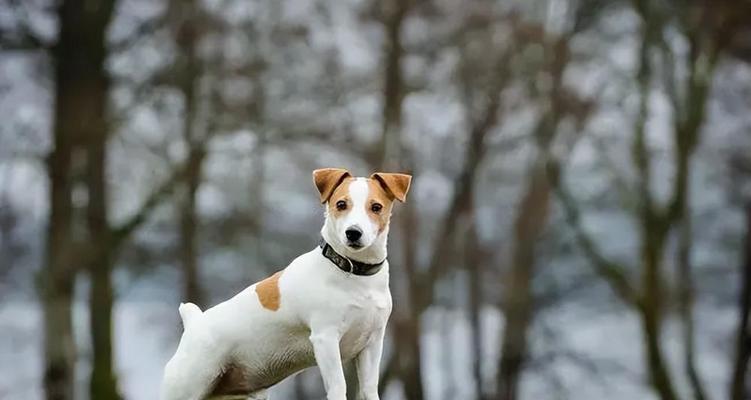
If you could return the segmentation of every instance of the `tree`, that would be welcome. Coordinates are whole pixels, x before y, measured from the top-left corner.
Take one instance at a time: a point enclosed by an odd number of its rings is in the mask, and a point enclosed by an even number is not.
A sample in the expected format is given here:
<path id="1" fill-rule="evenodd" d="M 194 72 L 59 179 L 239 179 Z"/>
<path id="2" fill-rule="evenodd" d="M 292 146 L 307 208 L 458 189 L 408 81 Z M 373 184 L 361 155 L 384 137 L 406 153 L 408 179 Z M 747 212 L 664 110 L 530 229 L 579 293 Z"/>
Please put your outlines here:
<path id="1" fill-rule="evenodd" d="M 669 295 L 665 286 L 664 261 L 667 241 L 672 231 L 686 218 L 690 160 L 700 140 L 707 102 L 717 61 L 732 34 L 735 24 L 727 4 L 713 5 L 700 1 L 694 2 L 685 7 L 668 3 L 633 1 L 633 8 L 642 20 L 636 77 L 639 99 L 638 109 L 632 132 L 631 160 L 637 173 L 633 191 L 638 199 L 633 215 L 639 227 L 639 253 L 637 265 L 641 276 L 638 285 L 627 276 L 627 267 L 609 259 L 600 252 L 596 243 L 581 226 L 580 216 L 573 198 L 566 188 L 559 185 L 557 193 L 583 252 L 595 269 L 610 285 L 621 299 L 638 314 L 641 322 L 645 360 L 651 385 L 662 400 L 676 400 L 678 393 L 667 364 L 661 344 L 662 326 L 665 316 L 664 300 Z M 649 102 L 657 76 L 654 67 L 655 51 L 668 59 L 662 82 L 672 106 L 673 118 L 671 151 L 676 170 L 667 204 L 659 204 L 653 193 L 651 155 L 646 139 L 647 123 L 650 113 Z M 683 59 L 683 65 L 679 65 L 671 46 L 666 40 L 665 31 L 675 23 L 689 45 L 689 52 Z M 696 397 L 701 398 L 703 390 L 694 368 L 688 365 L 689 379 Z M 687 71 L 685 78 L 680 79 L 680 71 Z"/>
<path id="2" fill-rule="evenodd" d="M 415 7 L 415 1 L 384 0 L 378 3 L 377 18 L 382 25 L 386 35 L 382 50 L 383 64 L 383 77 L 381 103 L 381 138 L 373 155 L 374 163 L 379 169 L 408 171 L 414 173 L 414 165 L 406 158 L 402 135 L 402 124 L 403 102 L 407 92 L 404 82 L 402 67 L 404 52 L 401 33 L 409 12 Z M 420 332 L 419 313 L 416 319 L 414 314 L 404 313 L 397 309 L 393 318 L 396 342 L 395 346 L 398 359 L 395 363 L 395 367 L 404 385 L 404 394 L 408 400 L 422 400 L 424 396 L 422 378 L 421 347 L 419 337 Z M 415 267 L 415 243 L 406 243 L 404 254 L 405 270 L 409 280 L 409 292 L 412 293 Z M 403 212 L 404 225 L 401 226 L 403 234 L 410 235 L 414 226 L 414 212 L 407 203 Z M 389 379 L 384 377 L 382 388 Z"/>
<path id="3" fill-rule="evenodd" d="M 54 146 L 48 164 L 51 210 L 48 229 L 46 271 L 42 275 L 42 296 L 44 300 L 46 364 L 44 377 L 47 399 L 73 399 L 75 349 L 71 313 L 77 264 L 73 226 L 72 191 L 76 177 L 75 160 L 81 157 L 87 139 L 90 145 L 87 155 L 89 166 L 88 176 L 92 183 L 103 183 L 103 168 L 106 132 L 105 109 L 108 93 L 108 86 L 104 63 L 107 53 L 105 49 L 105 34 L 115 5 L 114 1 L 101 2 L 93 6 L 76 1 L 64 1 L 59 5 L 58 16 L 60 28 L 58 40 L 52 51 L 55 74 Z M 102 369 L 96 369 L 92 377 L 92 388 L 106 387 L 114 395 L 114 377 L 111 366 L 109 315 L 99 313 L 106 304 L 98 305 L 92 313 L 92 324 L 103 329 L 94 331 L 94 365 Z M 104 189 L 92 192 L 89 222 L 93 234 L 106 222 L 106 210 Z M 107 301 L 109 265 L 106 261 L 92 269 L 98 279 L 92 279 L 92 299 Z"/>
<path id="4" fill-rule="evenodd" d="M 514 214 L 509 266 L 503 275 L 503 292 L 501 306 L 505 320 L 497 378 L 498 396 L 503 399 L 513 400 L 519 398 L 519 388 L 524 365 L 529 357 L 528 332 L 534 318 L 536 298 L 531 285 L 537 273 L 536 246 L 547 224 L 550 212 L 554 182 L 550 180 L 547 171 L 547 164 L 554 157 L 552 147 L 563 130 L 560 126 L 563 121 L 572 120 L 575 129 L 582 129 L 591 114 L 593 105 L 591 100 L 583 98 L 564 84 L 563 77 L 572 57 L 570 47 L 571 41 L 592 23 L 600 10 L 596 4 L 578 3 L 571 14 L 569 26 L 560 34 L 546 31 L 544 27 L 531 25 L 526 28 L 527 32 L 536 32 L 530 42 L 540 44 L 544 50 L 542 65 L 531 70 L 545 73 L 551 83 L 548 90 L 542 89 L 539 94 L 539 116 L 529 136 L 534 144 L 535 152 L 526 174 L 525 185 Z M 569 153 L 568 147 L 559 156 Z"/>
<path id="5" fill-rule="evenodd" d="M 89 391 L 93 399 L 119 399 L 112 355 L 112 308 L 114 300 L 111 275 L 117 251 L 125 240 L 144 222 L 151 211 L 165 198 L 182 172 L 177 170 L 145 199 L 143 206 L 121 224 L 113 226 L 108 222 L 107 145 L 111 129 L 108 103 L 111 79 L 104 65 L 110 52 L 106 43 L 108 29 L 117 1 L 100 2 L 93 6 L 76 1 L 63 1 L 57 10 L 60 29 L 55 45 L 46 45 L 27 31 L 17 46 L 27 46 L 31 49 L 49 51 L 54 65 L 54 85 L 53 146 L 47 165 L 50 184 L 50 213 L 47 231 L 46 266 L 40 277 L 40 293 L 43 303 L 45 334 L 45 363 L 44 386 L 47 399 L 72 399 L 76 354 L 71 315 L 75 279 L 82 266 L 91 277 L 90 317 L 93 357 Z M 71 201 L 72 191 L 76 185 L 88 192 L 84 224 L 77 220 L 79 214 Z M 79 225 L 85 226 L 86 237 L 80 234 Z"/>
<path id="6" fill-rule="evenodd" d="M 91 90 L 85 94 L 90 105 L 84 108 L 90 115 L 85 116 L 90 122 L 89 127 L 82 132 L 86 155 L 86 186 L 88 191 L 87 220 L 89 252 L 96 255 L 89 258 L 87 266 L 91 283 L 91 291 L 89 300 L 93 358 L 89 392 L 92 399 L 114 400 L 119 398 L 116 376 L 113 363 L 112 346 L 112 310 L 114 299 L 111 277 L 113 262 L 109 237 L 107 171 L 107 145 L 110 132 L 107 107 L 110 90 L 110 79 L 105 67 L 108 52 L 106 48 L 106 33 L 115 5 L 114 1 L 101 3 L 100 12 L 90 21 L 74 22 L 92 31 L 84 33 L 88 42 L 81 41 L 77 44 L 84 47 L 80 51 L 89 55 L 90 61 L 86 63 L 78 60 L 76 70 L 91 81 L 87 85 Z M 70 57 L 69 52 L 62 57 Z"/>
<path id="7" fill-rule="evenodd" d="M 177 63 L 174 67 L 177 87 L 183 97 L 183 137 L 188 149 L 185 179 L 181 192 L 179 207 L 180 231 L 180 258 L 184 275 L 183 297 L 185 301 L 202 304 L 203 297 L 199 283 L 198 268 L 198 258 L 196 242 L 198 223 L 196 204 L 196 197 L 202 178 L 203 163 L 206 155 L 205 138 L 199 131 L 198 117 L 199 97 L 200 91 L 199 86 L 202 68 L 197 52 L 197 46 L 201 36 L 202 27 L 199 20 L 201 11 L 196 1 L 171 2 L 171 12 L 176 19 L 175 40 L 180 51 Z"/>

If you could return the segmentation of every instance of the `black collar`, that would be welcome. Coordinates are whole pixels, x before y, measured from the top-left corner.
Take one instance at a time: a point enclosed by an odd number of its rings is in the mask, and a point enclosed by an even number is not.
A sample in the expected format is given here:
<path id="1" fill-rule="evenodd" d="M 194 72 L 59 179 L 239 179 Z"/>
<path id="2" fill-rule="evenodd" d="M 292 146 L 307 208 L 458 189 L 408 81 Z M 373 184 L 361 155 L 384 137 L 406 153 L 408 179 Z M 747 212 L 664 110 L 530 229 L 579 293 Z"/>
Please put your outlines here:
<path id="1" fill-rule="evenodd" d="M 343 271 L 360 276 L 370 276 L 375 274 L 380 271 L 386 259 L 376 264 L 369 264 L 350 259 L 337 253 L 324 239 L 321 239 L 320 246 L 322 250 L 322 254 L 340 269 Z"/>

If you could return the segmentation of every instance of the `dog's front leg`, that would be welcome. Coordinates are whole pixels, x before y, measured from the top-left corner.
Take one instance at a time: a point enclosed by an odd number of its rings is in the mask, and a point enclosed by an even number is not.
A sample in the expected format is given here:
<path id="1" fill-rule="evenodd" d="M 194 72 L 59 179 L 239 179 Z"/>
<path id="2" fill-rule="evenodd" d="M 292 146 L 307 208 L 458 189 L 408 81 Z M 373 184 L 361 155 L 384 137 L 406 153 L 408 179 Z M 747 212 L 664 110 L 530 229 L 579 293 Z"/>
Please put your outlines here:
<path id="1" fill-rule="evenodd" d="M 310 338 L 314 351 L 315 358 L 321 372 L 328 400 L 346 400 L 346 386 L 339 346 L 340 336 L 339 332 L 335 329 L 327 328 L 317 330 L 314 328 L 311 333 Z"/>
<path id="2" fill-rule="evenodd" d="M 360 388 L 360 392 L 357 399 L 364 400 L 379 400 L 378 389 L 380 366 L 380 362 L 382 354 L 383 343 L 385 332 L 385 326 L 373 335 L 369 343 L 360 353 L 356 359 L 357 372 Z"/>

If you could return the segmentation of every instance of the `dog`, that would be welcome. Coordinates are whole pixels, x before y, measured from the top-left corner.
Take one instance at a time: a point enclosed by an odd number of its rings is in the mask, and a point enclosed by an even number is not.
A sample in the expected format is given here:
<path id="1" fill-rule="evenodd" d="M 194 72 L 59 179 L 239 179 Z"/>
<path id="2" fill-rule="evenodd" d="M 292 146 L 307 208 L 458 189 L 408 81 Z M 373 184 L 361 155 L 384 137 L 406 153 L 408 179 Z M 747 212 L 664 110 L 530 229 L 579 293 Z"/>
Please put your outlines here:
<path id="1" fill-rule="evenodd" d="M 235 396 L 252 399 L 268 399 L 267 389 L 289 376 L 316 364 L 320 369 L 328 400 L 346 400 L 346 390 L 343 363 L 354 359 L 359 383 L 359 399 L 378 400 L 379 367 L 386 325 L 392 309 L 392 300 L 389 288 L 389 265 L 387 259 L 387 240 L 393 201 L 404 202 L 411 183 L 411 175 L 395 173 L 374 173 L 369 178 L 352 176 L 346 169 L 327 168 L 313 171 L 313 180 L 325 209 L 325 221 L 321 230 L 321 245 L 298 257 L 281 271 L 248 287 L 232 298 L 202 312 L 195 304 L 183 303 L 178 309 L 185 328 L 175 354 L 166 364 L 161 390 L 161 400 L 197 400 L 215 396 Z"/>

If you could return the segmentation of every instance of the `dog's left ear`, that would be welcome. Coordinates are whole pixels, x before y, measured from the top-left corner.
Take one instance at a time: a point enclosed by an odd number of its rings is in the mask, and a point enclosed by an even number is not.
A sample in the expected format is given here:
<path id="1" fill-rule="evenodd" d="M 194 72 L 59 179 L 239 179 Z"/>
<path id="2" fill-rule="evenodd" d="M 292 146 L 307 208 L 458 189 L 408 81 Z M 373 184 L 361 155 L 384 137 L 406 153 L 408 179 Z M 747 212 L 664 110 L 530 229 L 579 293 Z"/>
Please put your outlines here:
<path id="1" fill-rule="evenodd" d="M 377 180 L 386 190 L 394 198 L 401 202 L 405 202 L 407 193 L 409 190 L 412 177 L 411 175 L 396 173 L 389 173 L 377 172 L 371 175 L 371 178 Z"/>
<path id="2" fill-rule="evenodd" d="M 313 180 L 320 194 L 320 199 L 322 204 L 327 202 L 335 190 L 342 182 L 346 178 L 352 176 L 346 169 L 334 168 L 325 168 L 323 169 L 318 169 L 313 171 Z"/>

